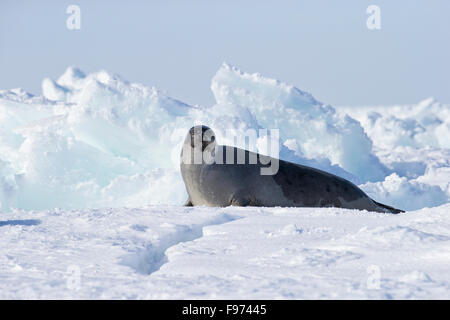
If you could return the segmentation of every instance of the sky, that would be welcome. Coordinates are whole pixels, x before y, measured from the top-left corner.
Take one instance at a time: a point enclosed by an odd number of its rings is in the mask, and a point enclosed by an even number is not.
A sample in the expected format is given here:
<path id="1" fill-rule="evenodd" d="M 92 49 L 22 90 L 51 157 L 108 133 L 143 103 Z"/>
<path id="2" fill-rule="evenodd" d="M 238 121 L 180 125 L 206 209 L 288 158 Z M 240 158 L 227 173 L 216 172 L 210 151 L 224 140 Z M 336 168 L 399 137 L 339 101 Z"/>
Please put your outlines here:
<path id="1" fill-rule="evenodd" d="M 122 75 L 127 80 L 157 87 L 173 97 L 193 105 L 212 105 L 215 101 L 210 89 L 211 79 L 224 61 L 248 72 L 256 72 L 291 84 L 314 95 L 319 101 L 338 106 L 383 105 L 416 103 L 431 96 L 445 103 L 450 103 L 450 0 L 415 1 L 363 0 L 270 1 L 162 0 L 141 1 L 135 0 L 120 1 L 92 0 L 50 1 L 0 0 L 0 90 L 21 87 L 34 94 L 41 94 L 41 81 L 46 77 L 57 79 L 68 66 L 76 66 L 85 72 L 104 70 Z M 69 30 L 65 24 L 70 15 L 65 12 L 70 4 L 79 6 L 81 13 L 80 30 Z M 381 29 L 369 30 L 366 23 L 370 15 L 365 11 L 370 4 L 380 7 Z"/>

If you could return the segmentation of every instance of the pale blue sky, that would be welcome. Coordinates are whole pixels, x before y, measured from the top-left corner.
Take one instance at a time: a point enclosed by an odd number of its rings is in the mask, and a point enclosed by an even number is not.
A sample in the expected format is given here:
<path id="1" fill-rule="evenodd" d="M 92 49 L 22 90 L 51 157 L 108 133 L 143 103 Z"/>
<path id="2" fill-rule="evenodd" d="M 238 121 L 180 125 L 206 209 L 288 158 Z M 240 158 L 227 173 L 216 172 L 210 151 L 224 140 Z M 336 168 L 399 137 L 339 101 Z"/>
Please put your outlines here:
<path id="1" fill-rule="evenodd" d="M 209 88 L 211 79 L 224 60 L 248 72 L 255 72 L 287 82 L 311 93 L 320 101 L 334 105 L 364 105 L 406 103 L 414 103 L 431 95 L 443 102 L 450 103 L 450 0 L 411 1 L 373 0 L 337 1 L 333 0 L 305 1 L 216 1 L 212 0 L 156 1 L 103 1 L 99 0 L 41 1 L 1 0 L 0 5 L 0 90 L 21 87 L 33 93 L 40 93 L 41 80 L 45 77 L 57 78 L 69 65 L 76 65 L 86 72 L 97 71 L 101 69 L 120 74 L 128 80 L 155 86 L 188 103 L 209 105 L 215 102 Z M 70 3 L 81 7 L 81 31 L 71 31 L 66 28 L 66 8 Z M 371 3 L 381 7 L 381 30 L 371 31 L 366 28 L 366 9 Z"/>

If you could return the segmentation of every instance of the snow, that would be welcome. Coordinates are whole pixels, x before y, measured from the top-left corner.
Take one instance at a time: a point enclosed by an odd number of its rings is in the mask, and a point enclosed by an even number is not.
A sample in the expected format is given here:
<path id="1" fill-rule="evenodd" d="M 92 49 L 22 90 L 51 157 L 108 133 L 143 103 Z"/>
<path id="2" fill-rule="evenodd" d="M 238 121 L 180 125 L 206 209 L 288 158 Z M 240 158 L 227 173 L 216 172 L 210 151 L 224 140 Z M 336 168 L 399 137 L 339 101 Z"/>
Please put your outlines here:
<path id="1" fill-rule="evenodd" d="M 448 218 L 450 204 L 396 215 L 333 208 L 221 208 L 166 206 L 153 206 L 137 209 L 50 210 L 37 212 L 15 211 L 0 218 L 0 234 L 2 241 L 0 259 L 0 298 L 99 299 L 356 299 L 450 299 L 450 223 Z"/>
<path id="2" fill-rule="evenodd" d="M 96 299 L 114 298 L 267 299 L 280 298 L 449 299 L 450 232 L 448 215 L 450 204 L 450 106 L 430 98 L 416 104 L 391 106 L 335 107 L 320 102 L 310 94 L 288 84 L 254 73 L 247 73 L 224 63 L 212 78 L 211 89 L 217 102 L 212 106 L 188 105 L 155 88 L 127 81 L 120 76 L 103 71 L 87 74 L 71 66 L 56 80 L 45 78 L 42 83 L 42 95 L 36 96 L 19 89 L 0 91 L 0 298 L 73 298 Z M 267 154 L 266 142 L 275 139 L 264 134 L 246 142 L 232 137 L 230 133 L 241 137 L 251 130 L 279 129 L 280 158 L 328 171 L 354 182 L 375 200 L 408 211 L 398 215 L 332 208 L 230 208 L 182 207 L 187 195 L 179 170 L 181 145 L 189 128 L 200 123 L 215 130 L 218 143 L 241 147 Z"/>

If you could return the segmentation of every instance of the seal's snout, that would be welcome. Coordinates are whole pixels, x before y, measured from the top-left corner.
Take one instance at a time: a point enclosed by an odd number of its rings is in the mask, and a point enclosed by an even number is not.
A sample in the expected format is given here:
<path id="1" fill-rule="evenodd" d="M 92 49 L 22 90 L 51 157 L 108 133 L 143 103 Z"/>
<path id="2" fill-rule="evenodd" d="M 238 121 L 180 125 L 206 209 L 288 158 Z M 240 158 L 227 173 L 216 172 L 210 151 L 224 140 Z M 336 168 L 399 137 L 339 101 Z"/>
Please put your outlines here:
<path id="1" fill-rule="evenodd" d="M 190 129 L 189 132 L 188 136 L 190 139 L 190 143 L 192 148 L 197 148 L 201 146 L 201 150 L 204 151 L 210 144 L 215 143 L 215 135 L 213 131 L 213 130 L 208 127 L 203 125 L 198 125 L 200 126 L 195 126 Z"/>

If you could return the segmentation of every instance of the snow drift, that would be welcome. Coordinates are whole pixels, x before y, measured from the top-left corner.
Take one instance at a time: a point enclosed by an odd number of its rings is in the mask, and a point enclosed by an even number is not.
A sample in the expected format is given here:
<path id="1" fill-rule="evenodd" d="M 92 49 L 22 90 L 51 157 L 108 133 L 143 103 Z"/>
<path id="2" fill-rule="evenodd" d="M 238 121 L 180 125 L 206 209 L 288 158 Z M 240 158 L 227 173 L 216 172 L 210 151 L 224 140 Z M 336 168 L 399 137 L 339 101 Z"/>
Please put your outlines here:
<path id="1" fill-rule="evenodd" d="M 430 99 L 408 109 L 356 109 L 337 109 L 318 101 L 309 94 L 287 84 L 256 74 L 246 73 L 224 63 L 212 79 L 211 88 L 217 103 L 209 107 L 188 105 L 165 94 L 156 88 L 126 81 L 122 77 L 103 71 L 87 74 L 73 67 L 68 68 L 58 80 L 44 79 L 42 83 L 42 96 L 34 96 L 20 89 L 0 91 L 0 211 L 16 208 L 31 210 L 58 208 L 72 209 L 106 207 L 134 207 L 155 204 L 181 204 L 187 196 L 179 171 L 179 155 L 186 132 L 192 125 L 205 124 L 214 129 L 219 143 L 246 147 L 226 136 L 226 130 L 242 135 L 249 129 L 280 129 L 280 158 L 311 166 L 334 173 L 361 185 L 372 197 L 387 204 L 412 209 L 439 205 L 448 201 L 450 193 L 448 180 L 442 179 L 442 174 L 449 174 L 450 162 L 447 137 L 450 129 L 450 108 Z M 260 137 L 247 148 L 264 152 L 260 147 L 266 137 Z M 424 148 L 432 148 L 428 153 L 420 152 Z"/>
<path id="2" fill-rule="evenodd" d="M 336 208 L 248 208 L 233 207 L 221 208 L 166 206 L 153 206 L 146 208 L 119 208 L 68 210 L 50 210 L 35 212 L 15 210 L 5 219 L 0 219 L 0 235 L 3 245 L 0 257 L 0 299 L 450 299 L 450 275 L 448 271 L 450 252 L 450 222 L 448 218 L 450 203 L 439 207 L 392 216 L 375 212 L 369 214 L 355 210 Z"/>

